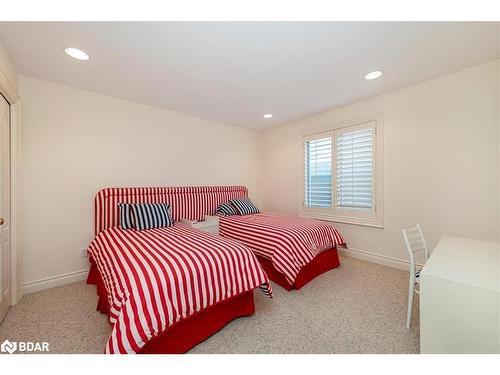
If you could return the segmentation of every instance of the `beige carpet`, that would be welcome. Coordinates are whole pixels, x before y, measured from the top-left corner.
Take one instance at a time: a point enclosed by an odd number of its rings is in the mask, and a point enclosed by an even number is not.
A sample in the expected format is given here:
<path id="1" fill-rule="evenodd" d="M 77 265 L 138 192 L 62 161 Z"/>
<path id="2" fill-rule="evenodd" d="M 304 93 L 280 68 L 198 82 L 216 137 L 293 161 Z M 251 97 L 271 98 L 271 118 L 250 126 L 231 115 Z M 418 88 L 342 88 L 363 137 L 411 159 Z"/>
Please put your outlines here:
<path id="1" fill-rule="evenodd" d="M 192 349 L 190 353 L 419 353 L 418 304 L 415 300 L 412 328 L 407 330 L 405 325 L 408 278 L 405 272 L 367 262 L 344 257 L 340 267 L 320 276 L 298 291 L 288 292 L 274 284 L 274 300 L 267 299 L 259 292 L 255 293 L 256 313 L 252 316 L 235 320 L 204 342 Z M 25 296 L 20 303 L 12 307 L 0 328 L 0 342 L 6 339 L 17 341 L 49 341 L 51 353 L 102 353 L 110 331 L 110 327 L 105 316 L 95 311 L 96 301 L 95 287 L 79 282 Z"/>

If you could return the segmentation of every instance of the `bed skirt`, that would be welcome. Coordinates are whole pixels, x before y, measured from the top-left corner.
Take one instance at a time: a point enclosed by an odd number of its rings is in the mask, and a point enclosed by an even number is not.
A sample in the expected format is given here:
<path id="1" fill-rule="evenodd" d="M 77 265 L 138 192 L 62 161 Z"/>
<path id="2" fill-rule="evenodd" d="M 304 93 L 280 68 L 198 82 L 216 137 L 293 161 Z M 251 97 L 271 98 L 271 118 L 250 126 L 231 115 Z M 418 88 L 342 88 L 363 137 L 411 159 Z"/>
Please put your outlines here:
<path id="1" fill-rule="evenodd" d="M 332 248 L 322 252 L 300 270 L 293 284 L 290 284 L 283 274 L 277 270 L 269 259 L 263 257 L 257 256 L 258 260 L 268 276 L 268 278 L 289 291 L 293 289 L 300 289 L 309 282 L 321 274 L 339 266 L 340 264 L 337 248 Z"/>
<path id="2" fill-rule="evenodd" d="M 239 317 L 251 315 L 255 312 L 253 289 L 252 290 L 210 306 L 191 316 L 172 325 L 160 335 L 154 338 L 141 348 L 138 354 L 180 354 L 186 352 L 212 335 L 223 328 L 226 324 Z M 98 301 L 96 310 L 109 315 L 109 304 L 105 287 L 101 277 L 96 266 L 92 262 L 86 283 L 96 285 L 98 297 Z"/>

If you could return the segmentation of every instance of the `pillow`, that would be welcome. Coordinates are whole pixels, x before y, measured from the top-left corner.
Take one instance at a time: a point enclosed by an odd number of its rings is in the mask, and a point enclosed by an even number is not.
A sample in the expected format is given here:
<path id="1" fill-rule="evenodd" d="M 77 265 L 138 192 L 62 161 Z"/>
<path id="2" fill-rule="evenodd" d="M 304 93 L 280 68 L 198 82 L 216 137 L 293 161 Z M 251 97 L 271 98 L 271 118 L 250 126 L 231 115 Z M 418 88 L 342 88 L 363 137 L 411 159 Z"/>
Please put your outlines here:
<path id="1" fill-rule="evenodd" d="M 237 211 L 239 215 L 242 215 L 255 214 L 260 212 L 258 208 L 251 202 L 249 198 L 236 198 L 229 201 L 233 204 Z"/>
<path id="2" fill-rule="evenodd" d="M 131 204 L 131 208 L 133 215 L 135 230 L 142 230 L 172 226 L 174 223 L 169 213 L 170 205 L 165 203 L 147 203 L 145 204 Z"/>
<path id="3" fill-rule="evenodd" d="M 229 202 L 224 202 L 226 203 L 222 203 L 217 207 L 216 212 L 217 214 L 221 214 L 223 216 L 228 216 L 237 215 L 238 213 L 235 207 Z"/>
<path id="4" fill-rule="evenodd" d="M 134 228 L 133 220 L 132 219 L 131 204 L 119 203 L 118 205 L 119 209 L 120 225 L 122 229 L 126 230 Z"/>

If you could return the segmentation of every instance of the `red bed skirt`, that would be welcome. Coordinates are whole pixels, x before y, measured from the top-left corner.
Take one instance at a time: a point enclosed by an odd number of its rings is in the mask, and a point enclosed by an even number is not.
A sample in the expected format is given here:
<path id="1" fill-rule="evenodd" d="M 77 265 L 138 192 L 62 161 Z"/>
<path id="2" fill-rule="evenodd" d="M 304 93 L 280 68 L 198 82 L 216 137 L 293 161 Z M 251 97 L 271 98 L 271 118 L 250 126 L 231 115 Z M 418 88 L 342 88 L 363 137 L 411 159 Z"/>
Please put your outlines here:
<path id="1" fill-rule="evenodd" d="M 287 290 L 300 289 L 309 282 L 321 274 L 339 266 L 340 264 L 337 249 L 336 248 L 329 249 L 322 252 L 300 270 L 293 284 L 290 284 L 283 274 L 277 270 L 269 259 L 258 256 L 257 257 L 261 265 L 270 279 Z"/>
<path id="2" fill-rule="evenodd" d="M 161 334 L 150 341 L 139 351 L 139 354 L 180 354 L 186 352 L 218 331 L 231 321 L 238 317 L 252 315 L 255 311 L 253 290 L 252 290 L 211 306 L 171 326 Z M 96 310 L 109 315 L 109 306 L 106 290 L 96 266 L 92 263 L 87 280 L 88 284 L 96 285 L 99 298 Z"/>

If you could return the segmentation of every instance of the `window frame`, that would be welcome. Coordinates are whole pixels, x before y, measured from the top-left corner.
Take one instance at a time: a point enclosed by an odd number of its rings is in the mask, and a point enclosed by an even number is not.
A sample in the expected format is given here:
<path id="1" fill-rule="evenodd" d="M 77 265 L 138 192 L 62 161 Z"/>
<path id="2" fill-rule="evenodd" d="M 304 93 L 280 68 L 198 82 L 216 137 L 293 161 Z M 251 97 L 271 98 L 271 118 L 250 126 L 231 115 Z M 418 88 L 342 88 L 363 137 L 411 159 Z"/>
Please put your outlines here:
<path id="1" fill-rule="evenodd" d="M 299 216 L 335 222 L 374 227 L 379 228 L 383 228 L 383 210 L 384 206 L 383 195 L 383 113 L 378 113 L 351 120 L 345 121 L 304 132 L 300 135 L 301 159 L 301 170 L 299 186 L 300 195 L 298 205 Z M 341 208 L 337 208 L 336 157 L 336 135 L 350 131 L 369 127 L 373 126 L 375 131 L 374 138 L 374 144 L 373 183 L 372 191 L 373 191 L 374 206 L 372 214 L 362 213 L 362 210 Z M 305 142 L 326 137 L 331 137 L 332 141 L 332 207 L 322 208 L 305 206 L 305 181 L 306 165 Z M 361 215 L 353 215 L 353 213 L 361 213 Z"/>

